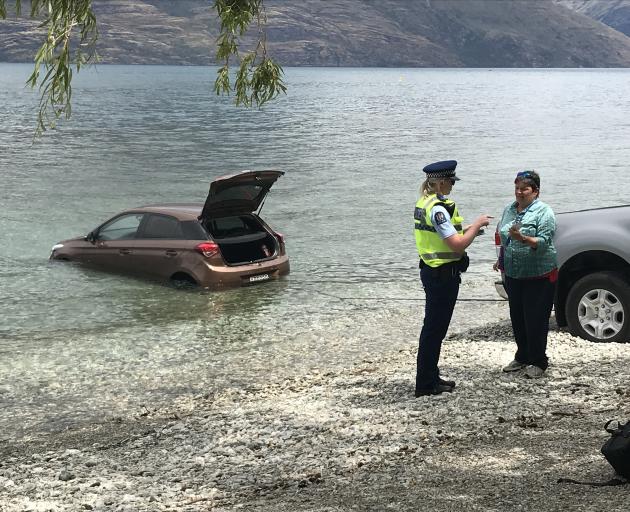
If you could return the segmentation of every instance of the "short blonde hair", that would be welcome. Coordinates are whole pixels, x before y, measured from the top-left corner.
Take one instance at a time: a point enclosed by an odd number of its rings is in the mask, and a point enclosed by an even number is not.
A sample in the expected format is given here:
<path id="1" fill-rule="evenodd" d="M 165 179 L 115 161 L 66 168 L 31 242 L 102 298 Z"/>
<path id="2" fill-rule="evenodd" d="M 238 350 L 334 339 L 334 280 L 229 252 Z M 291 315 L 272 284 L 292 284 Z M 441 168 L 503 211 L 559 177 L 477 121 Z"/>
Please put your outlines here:
<path id="1" fill-rule="evenodd" d="M 440 185 L 450 178 L 427 178 L 422 184 L 421 188 L 421 192 L 423 196 L 427 196 L 432 194 L 436 194 L 440 192 Z"/>

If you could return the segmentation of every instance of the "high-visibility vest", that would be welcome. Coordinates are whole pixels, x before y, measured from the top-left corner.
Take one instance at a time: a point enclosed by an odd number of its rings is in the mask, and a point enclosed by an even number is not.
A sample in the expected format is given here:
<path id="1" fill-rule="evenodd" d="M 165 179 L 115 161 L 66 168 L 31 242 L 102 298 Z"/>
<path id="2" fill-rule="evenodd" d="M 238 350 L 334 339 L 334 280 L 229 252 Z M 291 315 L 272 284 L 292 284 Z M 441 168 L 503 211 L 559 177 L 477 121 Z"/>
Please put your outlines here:
<path id="1" fill-rule="evenodd" d="M 444 241 L 440 237 L 431 223 L 431 211 L 434 206 L 441 205 L 448 211 L 451 216 L 451 221 L 458 233 L 463 235 L 463 223 L 464 219 L 460 215 L 454 201 L 444 198 L 439 198 L 436 194 L 420 197 L 414 210 L 415 234 L 416 246 L 420 257 L 426 264 L 432 267 L 438 267 L 444 264 L 460 260 L 464 253 L 453 252 Z"/>

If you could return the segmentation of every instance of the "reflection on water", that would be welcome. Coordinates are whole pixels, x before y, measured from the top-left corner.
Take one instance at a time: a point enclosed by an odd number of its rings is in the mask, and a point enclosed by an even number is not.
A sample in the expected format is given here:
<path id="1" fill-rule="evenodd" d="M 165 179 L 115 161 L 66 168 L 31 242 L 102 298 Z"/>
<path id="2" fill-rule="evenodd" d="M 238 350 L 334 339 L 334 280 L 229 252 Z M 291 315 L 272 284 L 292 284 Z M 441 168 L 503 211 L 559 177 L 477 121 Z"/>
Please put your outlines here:
<path id="1" fill-rule="evenodd" d="M 0 117 L 0 169 L 3 187 L 3 214 L 0 219 L 0 400 L 7 413 L 0 418 L 0 430 L 7 438 L 32 429 L 54 429 L 136 409 L 143 403 L 161 405 L 180 393 L 201 393 L 227 386 L 247 386 L 310 368 L 349 364 L 383 350 L 414 345 L 419 325 L 420 297 L 411 215 L 426 162 L 457 158 L 460 180 L 452 193 L 468 222 L 481 212 L 497 215 L 511 198 L 515 171 L 525 167 L 541 171 L 543 198 L 558 211 L 625 203 L 628 195 L 618 167 L 630 159 L 627 124 L 629 72 L 625 70 L 457 70 L 287 69 L 289 94 L 262 110 L 243 110 L 209 93 L 213 69 L 188 67 L 103 66 L 77 75 L 72 121 L 31 145 L 37 95 L 23 86 L 31 66 L 0 64 L 0 97 L 6 114 Z M 59 240 L 84 234 L 123 208 L 163 201 L 203 201 L 211 180 L 219 175 L 250 168 L 277 168 L 286 171 L 268 196 L 262 217 L 286 236 L 293 271 L 286 279 L 245 288 L 214 292 L 176 289 L 168 284 L 118 276 L 66 264 L 48 263 L 49 248 Z M 462 286 L 462 296 L 494 298 L 492 264 L 495 253 L 490 229 L 470 250 L 472 264 Z M 496 307 L 497 315 L 505 314 L 504 305 L 482 306 Z"/>

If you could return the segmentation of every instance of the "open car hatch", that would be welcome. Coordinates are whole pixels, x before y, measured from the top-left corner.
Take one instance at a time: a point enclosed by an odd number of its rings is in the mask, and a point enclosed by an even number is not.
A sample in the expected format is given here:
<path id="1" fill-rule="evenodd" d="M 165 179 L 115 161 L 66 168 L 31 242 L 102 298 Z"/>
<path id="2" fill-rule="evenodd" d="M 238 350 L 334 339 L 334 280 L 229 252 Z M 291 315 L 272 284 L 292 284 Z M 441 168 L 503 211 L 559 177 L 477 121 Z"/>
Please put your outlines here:
<path id="1" fill-rule="evenodd" d="M 245 171 L 236 174 L 219 177 L 211 183 L 209 192 L 201 214 L 199 218 L 205 220 L 215 217 L 254 212 L 260 207 L 270 189 L 279 177 L 283 175 L 284 171 L 268 170 L 261 171 Z"/>

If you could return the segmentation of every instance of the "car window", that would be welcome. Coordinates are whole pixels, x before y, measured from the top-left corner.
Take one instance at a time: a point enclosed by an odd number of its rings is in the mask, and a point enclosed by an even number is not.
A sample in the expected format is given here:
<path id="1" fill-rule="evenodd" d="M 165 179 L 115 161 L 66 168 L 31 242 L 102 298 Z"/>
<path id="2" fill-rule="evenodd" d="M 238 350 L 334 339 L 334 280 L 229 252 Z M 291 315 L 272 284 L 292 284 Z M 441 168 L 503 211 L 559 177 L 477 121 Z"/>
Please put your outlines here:
<path id="1" fill-rule="evenodd" d="M 136 233 L 144 215 L 140 213 L 135 213 L 133 214 L 127 214 L 116 218 L 102 226 L 98 232 L 98 240 L 119 240 L 132 239 L 136 238 Z"/>
<path id="2" fill-rule="evenodd" d="M 180 239 L 184 238 L 180 223 L 176 218 L 164 215 L 153 214 L 149 214 L 143 226 L 140 236 L 144 239 Z"/>
<path id="3" fill-rule="evenodd" d="M 182 229 L 185 240 L 207 240 L 208 238 L 207 234 L 199 222 L 200 221 L 194 220 L 196 221 L 181 221 L 180 225 Z"/>
<path id="4" fill-rule="evenodd" d="M 241 199 L 252 200 L 258 197 L 265 190 L 264 187 L 258 184 L 252 184 L 249 183 L 245 184 L 232 186 L 216 194 L 216 201 L 243 200 Z"/>

